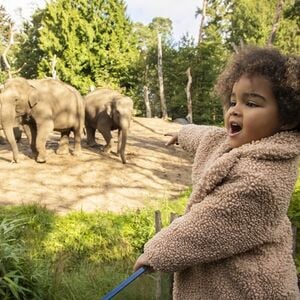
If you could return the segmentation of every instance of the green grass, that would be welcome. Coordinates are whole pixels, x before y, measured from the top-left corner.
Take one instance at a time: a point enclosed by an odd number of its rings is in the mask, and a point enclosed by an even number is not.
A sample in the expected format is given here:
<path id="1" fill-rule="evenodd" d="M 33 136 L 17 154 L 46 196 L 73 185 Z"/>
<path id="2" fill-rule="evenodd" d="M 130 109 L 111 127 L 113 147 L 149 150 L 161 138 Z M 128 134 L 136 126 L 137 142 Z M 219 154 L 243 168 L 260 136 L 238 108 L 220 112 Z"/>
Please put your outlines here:
<path id="1" fill-rule="evenodd" d="M 29 263 L 22 265 L 23 271 L 21 275 L 33 280 L 29 282 L 22 282 L 15 276 L 12 287 L 20 291 L 20 298 L 14 296 L 12 291 L 7 292 L 0 286 L 0 298 L 7 299 L 79 299 L 98 299 L 131 274 L 134 262 L 141 252 L 146 241 L 155 234 L 154 215 L 155 210 L 159 209 L 162 214 L 162 221 L 165 226 L 169 224 L 170 213 L 182 214 L 190 191 L 186 191 L 177 200 L 167 200 L 163 199 L 156 201 L 157 205 L 143 210 L 131 211 L 120 214 L 97 212 L 92 213 L 74 212 L 64 216 L 57 215 L 38 205 L 27 205 L 3 207 L 0 213 L 0 223 L 12 219 L 18 226 L 11 224 L 13 240 L 7 235 L 7 241 L 0 241 L 3 245 L 7 242 L 11 253 L 17 253 L 17 261 Z M 128 288 L 121 294 L 119 299 L 155 299 L 155 292 L 156 278 L 153 274 L 145 275 Z M 168 276 L 164 275 L 163 280 L 165 299 L 168 292 Z M 8 269 L 13 272 L 20 267 L 16 264 L 9 264 Z M 6 294 L 6 298 L 1 297 L 2 289 Z M 27 293 L 22 293 L 22 289 L 28 289 Z M 7 252 L 3 256 L 8 256 Z"/>
<path id="2" fill-rule="evenodd" d="M 296 226 L 297 230 L 296 241 L 296 253 L 295 260 L 297 268 L 298 274 L 300 274 L 300 175 L 295 185 L 295 187 L 290 205 L 288 214 L 291 220 L 293 225 Z M 300 173 L 300 168 L 299 171 Z"/>

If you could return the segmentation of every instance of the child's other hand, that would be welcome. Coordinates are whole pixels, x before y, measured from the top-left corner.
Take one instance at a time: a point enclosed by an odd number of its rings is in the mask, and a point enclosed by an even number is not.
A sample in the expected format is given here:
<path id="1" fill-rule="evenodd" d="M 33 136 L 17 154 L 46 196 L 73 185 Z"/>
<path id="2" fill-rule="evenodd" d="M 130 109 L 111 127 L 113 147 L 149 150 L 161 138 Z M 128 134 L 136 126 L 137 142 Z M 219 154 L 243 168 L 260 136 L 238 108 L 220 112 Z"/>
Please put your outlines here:
<path id="1" fill-rule="evenodd" d="M 146 267 L 148 272 L 152 272 L 154 271 L 153 268 L 150 267 L 148 260 L 145 254 L 143 254 L 139 256 L 134 265 L 133 270 L 134 272 L 138 270 L 138 269 L 142 267 Z"/>
<path id="2" fill-rule="evenodd" d="M 171 136 L 171 139 L 164 145 L 169 146 L 174 144 L 178 145 L 178 132 L 173 132 L 171 133 L 167 133 L 163 135 L 166 136 Z"/>

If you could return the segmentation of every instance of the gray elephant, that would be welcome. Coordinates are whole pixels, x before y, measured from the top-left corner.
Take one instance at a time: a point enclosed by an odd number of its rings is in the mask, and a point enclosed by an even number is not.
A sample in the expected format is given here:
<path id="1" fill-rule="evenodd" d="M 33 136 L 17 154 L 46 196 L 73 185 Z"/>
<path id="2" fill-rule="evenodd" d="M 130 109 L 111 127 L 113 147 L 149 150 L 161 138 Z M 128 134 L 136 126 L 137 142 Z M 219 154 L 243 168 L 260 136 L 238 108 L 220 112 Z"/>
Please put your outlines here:
<path id="1" fill-rule="evenodd" d="M 13 135 L 13 126 L 16 118 L 20 118 L 22 126 L 29 129 L 29 141 L 33 153 L 36 157 L 36 161 L 40 163 L 46 162 L 46 141 L 49 135 L 53 130 L 61 132 L 61 138 L 59 147 L 56 153 L 60 154 L 69 153 L 69 134 L 73 130 L 75 143 L 74 155 L 81 153 L 81 135 L 83 131 L 84 123 L 84 106 L 83 99 L 78 91 L 74 88 L 58 80 L 51 79 L 31 80 L 27 80 L 23 78 L 14 78 L 6 81 L 0 95 L 1 109 L 0 116 L 2 120 L 2 126 L 8 141 L 11 146 L 13 153 L 13 160 L 18 163 L 18 148 Z"/>
<path id="2" fill-rule="evenodd" d="M 133 112 L 133 102 L 131 98 L 125 96 L 114 90 L 101 88 L 102 89 L 96 89 L 85 96 L 85 124 L 87 136 L 87 144 L 90 146 L 96 146 L 95 137 L 96 128 L 102 134 L 106 143 L 104 147 L 104 151 L 108 151 L 111 147 L 111 141 L 112 137 L 111 132 L 113 130 L 118 130 L 118 140 L 117 153 L 121 158 L 123 163 L 126 164 L 125 154 L 125 150 L 128 132 Z"/>

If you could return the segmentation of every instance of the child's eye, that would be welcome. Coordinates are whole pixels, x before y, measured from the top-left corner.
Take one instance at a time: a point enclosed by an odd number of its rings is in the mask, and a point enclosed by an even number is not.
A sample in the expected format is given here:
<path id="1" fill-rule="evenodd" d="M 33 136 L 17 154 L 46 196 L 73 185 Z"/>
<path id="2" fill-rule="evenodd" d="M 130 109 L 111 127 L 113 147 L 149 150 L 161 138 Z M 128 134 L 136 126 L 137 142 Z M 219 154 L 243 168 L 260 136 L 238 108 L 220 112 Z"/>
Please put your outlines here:
<path id="1" fill-rule="evenodd" d="M 236 101 L 234 100 L 230 100 L 229 103 L 229 107 L 235 106 L 236 105 Z"/>
<path id="2" fill-rule="evenodd" d="M 248 101 L 247 104 L 247 106 L 252 107 L 258 107 L 258 105 L 253 101 Z"/>

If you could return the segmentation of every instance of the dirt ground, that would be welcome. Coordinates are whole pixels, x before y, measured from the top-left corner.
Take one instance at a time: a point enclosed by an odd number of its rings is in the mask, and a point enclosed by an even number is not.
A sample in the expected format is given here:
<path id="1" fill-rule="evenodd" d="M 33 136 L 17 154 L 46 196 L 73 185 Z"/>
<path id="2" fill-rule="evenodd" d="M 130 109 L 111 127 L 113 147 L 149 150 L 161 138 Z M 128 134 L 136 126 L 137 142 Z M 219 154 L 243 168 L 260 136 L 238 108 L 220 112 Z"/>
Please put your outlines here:
<path id="1" fill-rule="evenodd" d="M 78 157 L 67 155 L 60 156 L 54 152 L 58 145 L 59 134 L 55 133 L 50 136 L 47 145 L 47 161 L 44 165 L 36 163 L 31 157 L 31 153 L 24 133 L 19 144 L 20 155 L 18 163 L 11 163 L 12 154 L 8 145 L 0 145 L 0 205 L 11 205 L 25 203 L 38 203 L 61 214 L 76 210 L 91 211 L 98 210 L 119 212 L 128 208 L 138 208 L 158 200 L 174 198 L 177 196 L 191 184 L 191 168 L 192 158 L 178 146 L 167 147 L 164 145 L 170 138 L 163 135 L 168 132 L 177 131 L 182 125 L 165 121 L 155 118 L 148 119 L 135 117 L 131 125 L 126 150 L 127 164 L 123 165 L 120 158 L 116 156 L 115 152 L 105 153 L 101 152 L 97 149 L 87 147 L 84 138 L 82 142 L 82 155 Z M 117 132 L 113 132 L 113 146 L 112 151 L 116 151 Z M 96 136 L 98 143 L 104 144 L 102 137 L 98 132 Z"/>

